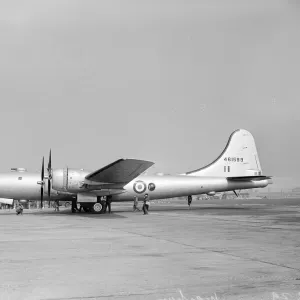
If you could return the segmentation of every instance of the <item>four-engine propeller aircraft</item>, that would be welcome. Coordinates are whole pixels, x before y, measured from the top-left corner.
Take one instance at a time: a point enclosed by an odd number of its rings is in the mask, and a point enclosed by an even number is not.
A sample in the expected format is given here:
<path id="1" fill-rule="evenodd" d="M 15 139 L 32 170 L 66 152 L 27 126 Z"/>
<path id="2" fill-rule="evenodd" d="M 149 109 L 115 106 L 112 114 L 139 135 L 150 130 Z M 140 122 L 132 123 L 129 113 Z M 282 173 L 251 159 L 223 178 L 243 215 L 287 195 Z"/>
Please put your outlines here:
<path id="1" fill-rule="evenodd" d="M 0 197 L 12 199 L 36 199 L 40 198 L 43 202 L 44 190 L 46 185 L 48 197 L 74 197 L 86 212 L 105 213 L 107 207 L 101 196 L 111 197 L 111 201 L 132 201 L 135 195 L 141 199 L 148 193 L 150 200 L 202 194 L 213 195 L 218 192 L 265 187 L 271 182 L 271 177 L 263 176 L 254 139 L 250 132 L 242 129 L 238 129 L 232 133 L 224 150 L 214 162 L 206 166 L 196 170 L 177 175 L 141 175 L 154 163 L 147 161 L 132 159 L 120 159 L 101 169 L 91 172 L 78 169 L 52 169 L 51 162 L 51 150 L 47 169 L 48 175 L 44 176 L 44 159 L 39 180 L 36 174 L 28 174 L 21 179 L 11 175 L 4 174 L 0 175 Z"/>

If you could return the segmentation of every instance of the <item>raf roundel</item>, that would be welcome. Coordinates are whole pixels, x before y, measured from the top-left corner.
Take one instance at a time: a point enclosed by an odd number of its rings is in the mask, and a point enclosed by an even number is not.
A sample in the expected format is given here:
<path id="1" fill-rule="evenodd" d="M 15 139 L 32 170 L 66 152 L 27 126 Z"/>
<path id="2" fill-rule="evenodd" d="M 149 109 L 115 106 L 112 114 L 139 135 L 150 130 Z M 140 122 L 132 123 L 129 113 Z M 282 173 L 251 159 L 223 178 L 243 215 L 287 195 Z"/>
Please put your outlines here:
<path id="1" fill-rule="evenodd" d="M 145 192 L 146 190 L 146 184 L 142 181 L 138 181 L 134 183 L 133 188 L 135 192 L 140 194 L 141 193 Z"/>

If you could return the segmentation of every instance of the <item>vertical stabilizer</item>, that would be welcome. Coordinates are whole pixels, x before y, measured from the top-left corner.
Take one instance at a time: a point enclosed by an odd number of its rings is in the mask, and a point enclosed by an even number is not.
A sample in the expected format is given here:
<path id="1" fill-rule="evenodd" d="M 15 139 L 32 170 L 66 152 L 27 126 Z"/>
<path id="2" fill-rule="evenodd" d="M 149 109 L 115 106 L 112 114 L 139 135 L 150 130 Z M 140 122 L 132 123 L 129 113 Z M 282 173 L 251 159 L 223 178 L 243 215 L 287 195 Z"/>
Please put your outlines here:
<path id="1" fill-rule="evenodd" d="M 238 129 L 232 133 L 225 148 L 218 158 L 210 164 L 206 166 L 196 170 L 185 173 L 185 175 L 196 176 L 230 177 L 253 176 L 257 176 L 262 175 L 262 171 L 254 139 L 251 133 L 246 130 L 242 129 Z"/>

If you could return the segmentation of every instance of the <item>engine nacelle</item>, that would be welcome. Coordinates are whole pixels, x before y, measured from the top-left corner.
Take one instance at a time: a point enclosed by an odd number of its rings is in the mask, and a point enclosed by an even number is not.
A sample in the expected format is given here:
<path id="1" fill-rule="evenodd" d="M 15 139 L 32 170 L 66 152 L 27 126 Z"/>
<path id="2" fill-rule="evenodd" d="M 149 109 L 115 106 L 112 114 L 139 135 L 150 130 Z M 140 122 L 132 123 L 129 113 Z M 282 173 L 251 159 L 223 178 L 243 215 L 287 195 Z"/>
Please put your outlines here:
<path id="1" fill-rule="evenodd" d="M 52 172 L 52 188 L 59 191 L 65 191 L 66 189 L 66 185 L 64 181 L 64 169 L 54 169 Z"/>
<path id="2" fill-rule="evenodd" d="M 79 169 L 73 169 L 66 168 L 62 169 L 54 169 L 52 172 L 52 188 L 56 190 L 61 191 L 75 192 L 80 190 L 83 186 L 83 182 L 85 178 L 85 177 L 89 172 L 84 171 Z"/>
<path id="3" fill-rule="evenodd" d="M 214 191 L 210 191 L 212 192 L 208 192 L 207 195 L 209 196 L 213 196 L 217 193 Z"/>

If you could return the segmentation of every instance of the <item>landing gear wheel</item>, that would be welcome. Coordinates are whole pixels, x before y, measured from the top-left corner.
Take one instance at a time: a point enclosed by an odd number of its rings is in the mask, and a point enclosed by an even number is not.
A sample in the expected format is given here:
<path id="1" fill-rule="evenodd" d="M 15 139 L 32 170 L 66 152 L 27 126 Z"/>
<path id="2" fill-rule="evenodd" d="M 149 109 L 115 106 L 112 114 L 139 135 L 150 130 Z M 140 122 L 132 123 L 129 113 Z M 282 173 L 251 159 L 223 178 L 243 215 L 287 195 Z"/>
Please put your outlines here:
<path id="1" fill-rule="evenodd" d="M 103 209 L 103 207 L 102 203 L 98 202 L 96 203 L 94 203 L 91 207 L 91 212 L 94 213 L 101 214 Z"/>

